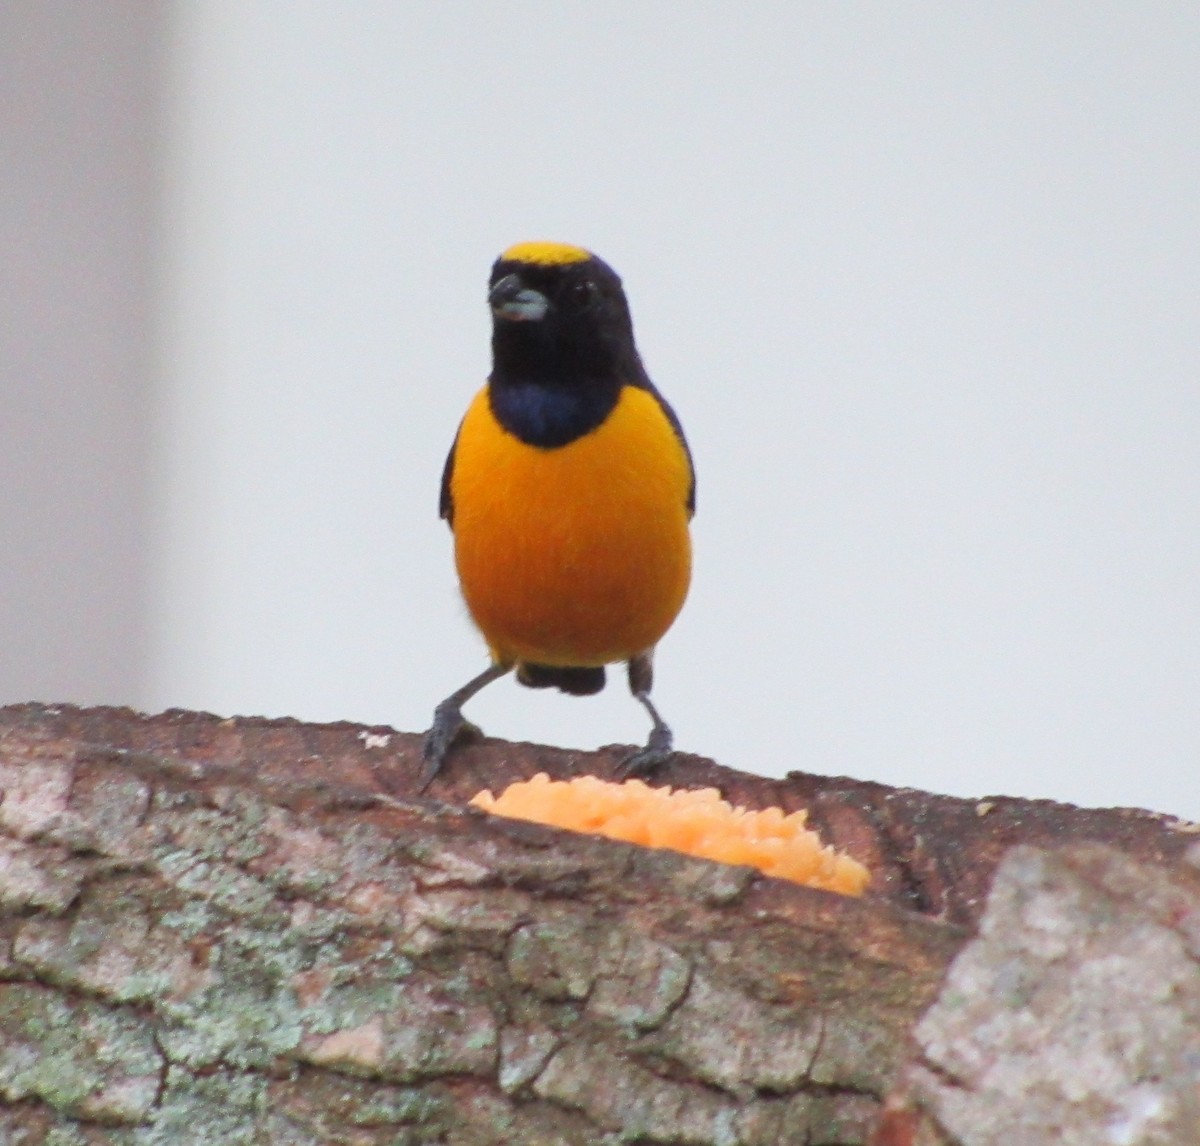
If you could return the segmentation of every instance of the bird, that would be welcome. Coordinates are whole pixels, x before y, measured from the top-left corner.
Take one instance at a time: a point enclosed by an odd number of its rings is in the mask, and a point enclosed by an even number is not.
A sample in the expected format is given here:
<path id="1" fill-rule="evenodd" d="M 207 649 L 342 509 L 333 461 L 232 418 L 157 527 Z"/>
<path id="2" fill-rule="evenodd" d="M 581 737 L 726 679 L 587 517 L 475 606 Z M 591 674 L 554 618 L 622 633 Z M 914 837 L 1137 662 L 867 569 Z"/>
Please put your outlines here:
<path id="1" fill-rule="evenodd" d="M 648 376 L 635 344 L 631 314 L 621 279 L 607 263 L 584 247 L 549 241 L 525 241 L 505 249 L 492 267 L 487 289 L 492 321 L 492 371 L 463 416 L 443 469 L 438 511 L 453 533 L 455 566 L 466 608 L 488 647 L 491 664 L 440 703 L 423 741 L 421 791 L 434 779 L 458 738 L 476 730 L 461 713 L 466 701 L 512 670 L 522 685 L 587 697 L 604 689 L 607 665 L 625 662 L 629 689 L 653 722 L 646 746 L 622 761 L 620 775 L 648 773 L 673 756 L 673 735 L 651 699 L 655 647 L 677 618 L 689 590 L 692 560 L 690 524 L 696 505 L 695 467 L 680 420 Z"/>

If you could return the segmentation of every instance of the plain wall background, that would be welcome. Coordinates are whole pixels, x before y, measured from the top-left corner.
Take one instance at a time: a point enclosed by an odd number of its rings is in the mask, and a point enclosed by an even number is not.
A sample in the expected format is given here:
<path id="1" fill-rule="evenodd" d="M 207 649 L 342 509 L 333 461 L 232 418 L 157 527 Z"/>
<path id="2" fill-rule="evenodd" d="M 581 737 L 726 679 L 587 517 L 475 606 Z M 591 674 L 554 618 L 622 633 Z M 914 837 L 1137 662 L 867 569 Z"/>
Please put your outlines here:
<path id="1" fill-rule="evenodd" d="M 158 383 L 149 411 L 147 650 L 137 686 L 66 684 L 56 699 L 106 699 L 424 727 L 435 702 L 485 663 L 454 588 L 448 532 L 435 516 L 438 475 L 458 418 L 488 368 L 485 278 L 492 257 L 516 239 L 548 237 L 590 245 L 624 274 L 647 367 L 684 418 L 700 473 L 695 590 L 661 651 L 656 695 L 682 747 L 755 772 L 838 772 L 970 796 L 996 792 L 1147 806 L 1199 817 L 1200 315 L 1200 13 L 1192 5 L 654 4 L 397 5 L 191 0 L 166 12 L 161 199 L 156 222 Z M 535 694 L 504 681 L 468 711 L 493 734 L 581 746 L 643 739 L 645 718 L 618 686 L 594 701 Z"/>
<path id="2" fill-rule="evenodd" d="M 126 703 L 145 696 L 151 535 L 150 512 L 154 329 L 158 320 L 154 221 L 159 199 L 165 8 L 139 0 L 83 4 L 68 0 L 0 4 L 0 703 L 40 698 Z"/>

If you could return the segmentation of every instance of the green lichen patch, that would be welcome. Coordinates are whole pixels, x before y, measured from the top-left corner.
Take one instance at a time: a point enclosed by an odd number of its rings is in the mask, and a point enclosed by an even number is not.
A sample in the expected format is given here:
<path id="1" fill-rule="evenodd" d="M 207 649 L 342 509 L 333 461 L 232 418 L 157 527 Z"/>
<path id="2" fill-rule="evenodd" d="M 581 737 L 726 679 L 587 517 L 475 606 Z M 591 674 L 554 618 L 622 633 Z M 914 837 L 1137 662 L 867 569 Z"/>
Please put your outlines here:
<path id="1" fill-rule="evenodd" d="M 217 861 L 175 846 L 156 849 L 155 860 L 163 876 L 183 893 L 207 900 L 212 906 L 236 916 L 261 918 L 275 906 L 273 889 L 231 864 Z"/>
<path id="2" fill-rule="evenodd" d="M 85 1119 L 116 1124 L 137 1124 L 148 1115 L 158 1096 L 163 1065 L 150 1025 L 136 1015 L 86 1002 L 69 1001 L 50 989 L 26 984 L 0 984 L 0 1095 L 11 1102 L 35 1097 L 59 1110 Z"/>
<path id="3" fill-rule="evenodd" d="M 153 1003 L 162 998 L 186 996 L 204 983 L 205 971 L 180 935 L 155 923 L 155 902 L 160 898 L 156 884 L 147 878 L 115 877 L 92 885 L 72 915 L 62 918 L 37 916 L 22 924 L 13 943 L 12 960 L 43 981 L 77 989 L 118 1002 Z"/>
<path id="4" fill-rule="evenodd" d="M 134 1146 L 180 1146 L 184 1143 L 218 1143 L 222 1146 L 263 1146 L 270 1141 L 264 1132 L 268 1108 L 268 1082 L 265 1077 L 229 1071 L 218 1071 L 199 1076 L 177 1066 L 171 1066 L 167 1071 L 161 1104 L 151 1124 L 140 1128 L 133 1140 Z"/>

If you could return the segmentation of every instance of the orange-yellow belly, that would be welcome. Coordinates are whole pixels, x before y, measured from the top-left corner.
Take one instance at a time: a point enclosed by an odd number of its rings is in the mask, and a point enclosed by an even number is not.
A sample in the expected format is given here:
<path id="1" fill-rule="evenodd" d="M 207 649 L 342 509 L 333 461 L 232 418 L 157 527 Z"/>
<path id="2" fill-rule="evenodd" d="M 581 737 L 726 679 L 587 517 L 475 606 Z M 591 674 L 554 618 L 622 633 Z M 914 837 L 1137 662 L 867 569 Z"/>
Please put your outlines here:
<path id="1" fill-rule="evenodd" d="M 545 449 L 527 445 L 497 425 L 490 411 L 486 388 L 476 396 L 460 428 L 451 483 L 457 568 L 464 598 L 496 661 L 525 661 L 562 666 L 596 666 L 629 658 L 654 646 L 675 619 L 688 592 L 691 558 L 686 501 L 691 475 L 685 451 L 653 394 L 628 386 L 604 424 L 564 447 Z"/>

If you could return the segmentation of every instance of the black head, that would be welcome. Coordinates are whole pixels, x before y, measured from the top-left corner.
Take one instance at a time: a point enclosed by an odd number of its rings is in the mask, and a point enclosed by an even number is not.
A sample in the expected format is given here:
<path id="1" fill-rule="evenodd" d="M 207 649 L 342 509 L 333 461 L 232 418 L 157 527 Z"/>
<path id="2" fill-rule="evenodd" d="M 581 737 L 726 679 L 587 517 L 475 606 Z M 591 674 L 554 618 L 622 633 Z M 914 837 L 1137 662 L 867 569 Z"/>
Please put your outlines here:
<path id="1" fill-rule="evenodd" d="M 494 264 L 489 282 L 489 302 L 493 315 L 493 379 L 571 388 L 595 381 L 641 384 L 645 377 L 635 346 L 631 317 L 620 278 L 606 263 L 582 248 L 551 242 L 525 242 L 507 249 Z"/>

